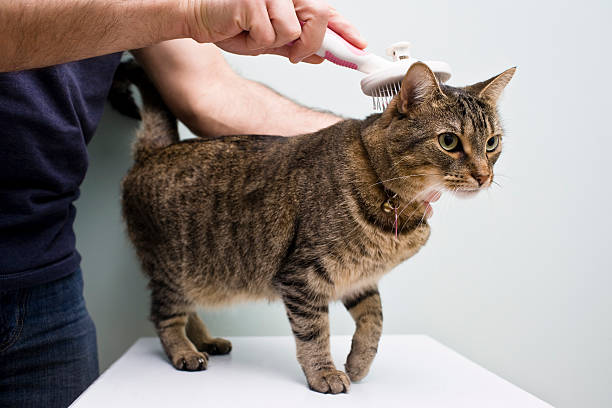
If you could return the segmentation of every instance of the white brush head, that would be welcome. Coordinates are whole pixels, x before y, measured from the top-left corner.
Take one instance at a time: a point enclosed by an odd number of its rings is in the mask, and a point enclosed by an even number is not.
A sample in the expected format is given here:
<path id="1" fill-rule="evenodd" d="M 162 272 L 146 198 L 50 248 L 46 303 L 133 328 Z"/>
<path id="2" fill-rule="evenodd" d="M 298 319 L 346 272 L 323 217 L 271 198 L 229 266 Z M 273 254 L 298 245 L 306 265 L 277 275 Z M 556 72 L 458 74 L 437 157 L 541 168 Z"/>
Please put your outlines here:
<path id="1" fill-rule="evenodd" d="M 419 60 L 410 57 L 409 52 L 410 43 L 402 42 L 393 45 L 387 49 L 387 54 L 393 56 L 395 62 L 390 62 L 387 67 L 372 72 L 361 80 L 361 87 L 364 94 L 373 97 L 374 110 L 383 110 L 395 95 L 399 92 L 402 80 L 407 72 L 411 65 Z M 452 74 L 450 66 L 446 62 L 438 61 L 423 61 L 432 71 L 436 76 L 439 82 L 444 83 L 449 80 Z"/>
<path id="2" fill-rule="evenodd" d="M 361 87 L 364 94 L 373 97 L 374 109 L 379 110 L 383 110 L 395 95 L 399 92 L 402 80 L 408 70 L 417 60 L 409 58 L 394 63 L 390 66 L 374 72 L 368 75 L 361 80 Z M 439 61 L 423 61 L 433 72 L 440 83 L 444 83 L 449 80 L 452 74 L 450 67 L 447 63 Z"/>

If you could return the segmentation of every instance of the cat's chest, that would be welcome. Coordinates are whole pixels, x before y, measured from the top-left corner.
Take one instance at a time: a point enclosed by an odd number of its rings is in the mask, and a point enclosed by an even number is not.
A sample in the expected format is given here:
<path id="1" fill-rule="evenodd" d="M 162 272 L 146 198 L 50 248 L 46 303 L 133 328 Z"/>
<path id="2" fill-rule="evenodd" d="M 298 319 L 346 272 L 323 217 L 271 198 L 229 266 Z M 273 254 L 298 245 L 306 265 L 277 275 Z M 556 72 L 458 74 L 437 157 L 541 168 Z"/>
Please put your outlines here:
<path id="1" fill-rule="evenodd" d="M 335 298 L 340 298 L 345 295 L 376 283 L 383 275 L 402 262 L 413 256 L 426 242 L 430 233 L 428 224 L 422 224 L 408 233 L 395 238 L 394 234 L 382 233 L 378 231 L 367 230 L 361 235 L 353 235 L 345 237 L 343 249 L 333 257 L 327 258 L 328 268 L 332 274 L 335 285 Z"/>

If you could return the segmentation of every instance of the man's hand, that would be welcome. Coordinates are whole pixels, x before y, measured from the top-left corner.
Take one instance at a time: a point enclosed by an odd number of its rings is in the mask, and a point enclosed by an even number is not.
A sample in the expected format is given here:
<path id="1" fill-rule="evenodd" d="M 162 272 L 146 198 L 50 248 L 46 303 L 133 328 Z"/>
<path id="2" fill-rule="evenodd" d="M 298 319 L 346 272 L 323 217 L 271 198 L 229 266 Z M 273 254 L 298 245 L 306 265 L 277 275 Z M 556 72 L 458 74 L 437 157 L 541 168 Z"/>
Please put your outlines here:
<path id="1" fill-rule="evenodd" d="M 314 63 L 322 63 L 323 59 L 313 54 L 320 48 L 327 25 L 358 48 L 364 48 L 366 43 L 353 26 L 325 2 L 320 0 L 202 0 L 188 3 L 195 11 L 186 14 L 193 16 L 187 23 L 190 36 L 199 42 L 211 42 L 231 53 L 246 55 L 275 54 L 287 57 L 294 63 L 302 61 Z"/>

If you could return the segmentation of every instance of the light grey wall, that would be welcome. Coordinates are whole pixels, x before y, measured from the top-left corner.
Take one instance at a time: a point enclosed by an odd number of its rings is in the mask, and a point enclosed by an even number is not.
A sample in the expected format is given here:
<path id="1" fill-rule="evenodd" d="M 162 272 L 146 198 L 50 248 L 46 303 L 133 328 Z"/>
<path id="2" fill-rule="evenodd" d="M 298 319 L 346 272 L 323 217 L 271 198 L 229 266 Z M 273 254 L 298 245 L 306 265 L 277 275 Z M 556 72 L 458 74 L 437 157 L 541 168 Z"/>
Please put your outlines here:
<path id="1" fill-rule="evenodd" d="M 502 186 L 468 201 L 445 196 L 435 207 L 431 239 L 423 251 L 384 278 L 381 285 L 385 314 L 385 333 L 427 333 L 496 373 L 558 407 L 612 407 L 612 317 L 610 238 L 612 223 L 609 166 L 607 160 L 611 151 L 609 57 L 611 2 L 601 1 L 572 2 L 566 1 L 393 1 L 361 2 L 345 0 L 331 2 L 359 27 L 370 43 L 369 49 L 381 53 L 392 41 L 411 40 L 415 57 L 447 60 L 455 70 L 451 84 L 461 85 L 483 80 L 515 64 L 519 70 L 507 90 L 501 108 L 507 130 L 503 155 L 497 167 L 497 180 Z M 86 300 L 98 328 L 101 363 L 104 369 L 137 338 L 154 334 L 147 318 L 148 296 L 133 253 L 123 231 L 118 208 L 119 180 L 130 165 L 129 144 L 136 124 L 107 109 L 98 132 L 90 146 L 91 166 L 78 203 L 77 235 L 86 277 Z M 353 117 L 363 117 L 370 113 L 370 100 L 359 92 L 360 74 L 327 64 L 319 66 L 291 65 L 277 57 L 230 57 L 230 62 L 241 74 L 265 83 L 301 103 Z M 250 304 L 219 311 L 203 311 L 203 317 L 216 335 L 286 335 L 291 333 L 280 305 Z M 353 325 L 346 312 L 337 306 L 331 310 L 333 333 L 351 333 Z"/>

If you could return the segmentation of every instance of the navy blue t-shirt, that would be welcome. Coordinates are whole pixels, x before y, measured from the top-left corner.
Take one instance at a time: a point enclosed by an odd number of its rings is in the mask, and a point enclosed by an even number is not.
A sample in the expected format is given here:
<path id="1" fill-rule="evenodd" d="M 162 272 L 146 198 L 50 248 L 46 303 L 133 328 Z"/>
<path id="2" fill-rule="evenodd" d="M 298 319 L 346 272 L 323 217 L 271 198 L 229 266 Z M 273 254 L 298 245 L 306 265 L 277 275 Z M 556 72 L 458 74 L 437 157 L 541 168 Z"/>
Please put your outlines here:
<path id="1" fill-rule="evenodd" d="M 80 257 L 76 250 L 73 226 L 76 210 L 72 203 L 78 198 L 80 184 L 84 178 L 88 163 L 87 144 L 93 135 L 101 116 L 113 76 L 122 55 L 118 53 L 39 69 L 0 74 L 0 289 L 22 288 L 55 280 L 74 272 L 79 266 Z"/>

